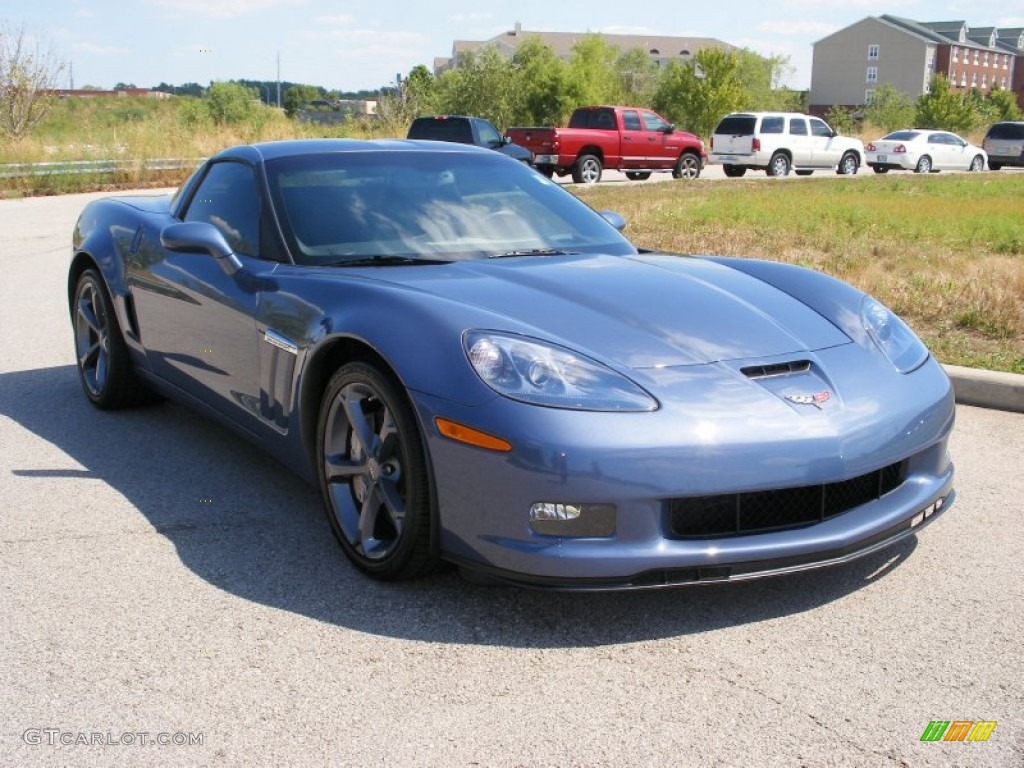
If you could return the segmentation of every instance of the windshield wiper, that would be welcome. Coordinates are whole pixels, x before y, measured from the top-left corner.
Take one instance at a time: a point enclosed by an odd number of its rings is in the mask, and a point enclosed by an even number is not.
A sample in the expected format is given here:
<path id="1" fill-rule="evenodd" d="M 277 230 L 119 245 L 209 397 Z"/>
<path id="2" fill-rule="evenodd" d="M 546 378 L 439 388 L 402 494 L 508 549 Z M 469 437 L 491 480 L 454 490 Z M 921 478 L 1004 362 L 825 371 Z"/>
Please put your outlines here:
<path id="1" fill-rule="evenodd" d="M 504 258 L 526 256 L 543 256 L 566 255 L 572 255 L 578 252 L 556 249 L 524 249 L 522 250 L 513 250 L 489 255 L 488 258 L 494 259 L 497 258 Z"/>
<path id="2" fill-rule="evenodd" d="M 318 265 L 322 266 L 347 267 L 406 265 L 411 264 L 424 265 L 434 265 L 451 263 L 447 260 L 439 259 L 418 258 L 406 256 L 388 255 L 375 255 L 351 259 L 344 259 Z"/>

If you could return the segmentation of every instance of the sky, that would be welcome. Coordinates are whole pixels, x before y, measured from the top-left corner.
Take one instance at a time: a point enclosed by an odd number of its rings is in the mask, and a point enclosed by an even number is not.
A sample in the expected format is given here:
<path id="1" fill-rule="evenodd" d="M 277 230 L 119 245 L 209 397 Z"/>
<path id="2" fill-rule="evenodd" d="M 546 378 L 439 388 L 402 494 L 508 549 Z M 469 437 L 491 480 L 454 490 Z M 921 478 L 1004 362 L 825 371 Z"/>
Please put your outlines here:
<path id="1" fill-rule="evenodd" d="M 640 4 L 594 0 L 586 2 L 445 0 L 394 0 L 378 3 L 329 0 L 0 0 L 0 18 L 8 29 L 25 29 L 71 65 L 75 87 L 91 86 L 110 88 L 120 81 L 141 87 L 232 79 L 274 80 L 279 79 L 345 91 L 379 88 L 421 63 L 431 67 L 435 56 L 450 56 L 453 40 L 485 40 L 521 24 L 523 31 L 598 32 L 712 37 L 762 54 L 788 56 L 793 71 L 785 84 L 798 89 L 809 88 L 813 42 L 866 17 L 892 13 L 919 21 L 964 20 L 971 26 L 1024 26 L 1024 0 L 728 0 L 724 2 L 681 0 L 649 0 Z"/>

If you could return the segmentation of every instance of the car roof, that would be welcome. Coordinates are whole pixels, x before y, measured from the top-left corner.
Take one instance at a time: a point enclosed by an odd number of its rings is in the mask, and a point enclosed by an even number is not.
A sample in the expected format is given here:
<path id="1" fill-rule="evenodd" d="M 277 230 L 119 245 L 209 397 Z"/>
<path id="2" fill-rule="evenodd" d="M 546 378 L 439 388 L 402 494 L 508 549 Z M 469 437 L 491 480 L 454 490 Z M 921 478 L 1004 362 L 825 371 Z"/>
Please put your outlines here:
<path id="1" fill-rule="evenodd" d="M 441 152 L 492 154 L 490 150 L 468 145 L 456 144 L 445 142 L 399 139 L 360 140 L 355 139 L 303 139 L 266 142 L 230 147 L 217 154 L 214 159 L 235 158 L 258 162 L 293 156 L 353 152 L 387 152 L 420 151 L 427 150 Z"/>

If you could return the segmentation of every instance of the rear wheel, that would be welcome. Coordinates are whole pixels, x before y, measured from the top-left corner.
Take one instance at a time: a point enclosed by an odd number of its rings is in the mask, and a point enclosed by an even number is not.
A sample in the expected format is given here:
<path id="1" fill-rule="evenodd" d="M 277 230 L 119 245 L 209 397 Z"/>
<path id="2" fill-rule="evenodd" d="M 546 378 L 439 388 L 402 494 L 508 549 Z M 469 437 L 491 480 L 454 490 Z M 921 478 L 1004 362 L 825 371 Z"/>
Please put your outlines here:
<path id="1" fill-rule="evenodd" d="M 985 167 L 985 163 L 984 158 L 980 155 L 976 155 L 972 160 L 968 170 L 971 172 L 978 172 L 983 171 Z"/>
<path id="2" fill-rule="evenodd" d="M 783 177 L 787 176 L 790 170 L 790 161 L 787 155 L 781 152 L 777 152 L 771 159 L 768 167 L 766 170 L 766 175 L 774 177 Z"/>
<path id="3" fill-rule="evenodd" d="M 575 183 L 580 183 L 593 184 L 599 182 L 602 176 L 603 168 L 601 161 L 597 156 L 589 154 L 579 156 L 573 168 L 572 176 Z"/>
<path id="4" fill-rule="evenodd" d="M 919 160 L 915 168 L 915 173 L 928 173 L 932 171 L 932 162 L 930 156 L 924 155 Z"/>
<path id="5" fill-rule="evenodd" d="M 876 174 L 884 174 L 888 172 L 890 168 L 882 166 L 874 165 L 873 164 L 872 169 Z"/>
<path id="6" fill-rule="evenodd" d="M 426 457 L 415 417 L 400 385 L 374 366 L 360 361 L 341 366 L 328 383 L 320 411 L 317 442 L 317 462 L 320 484 L 331 528 L 349 559 L 369 576 L 383 580 L 398 580 L 424 575 L 435 567 L 439 558 L 432 542 L 431 492 Z"/>
<path id="7" fill-rule="evenodd" d="M 123 337 L 110 297 L 99 273 L 93 269 L 87 269 L 80 276 L 76 285 L 73 304 L 71 308 L 78 373 L 86 396 L 98 409 L 114 410 L 152 401 L 156 399 L 137 379 L 131 367 L 129 351 Z"/>
<path id="8" fill-rule="evenodd" d="M 999 163 L 993 163 L 990 161 L 988 165 L 989 169 L 993 171 L 997 171 L 1001 169 L 1003 165 Z"/>
<path id="9" fill-rule="evenodd" d="M 746 167 L 731 165 L 723 165 L 723 170 L 726 177 L 733 178 L 738 178 L 744 176 L 746 172 Z"/>
<path id="10" fill-rule="evenodd" d="M 537 171 L 549 179 L 553 177 L 554 173 L 554 167 L 549 165 L 539 165 L 534 167 Z"/>
<path id="11" fill-rule="evenodd" d="M 684 152 L 679 158 L 672 172 L 673 177 L 677 179 L 695 179 L 699 177 L 701 170 L 701 162 L 699 156 L 691 152 Z"/>
<path id="12" fill-rule="evenodd" d="M 651 174 L 650 172 L 627 171 L 625 174 L 627 179 L 635 181 L 644 180 L 650 178 Z"/>
<path id="13" fill-rule="evenodd" d="M 859 166 L 857 155 L 852 152 L 848 152 L 843 155 L 837 168 L 837 173 L 841 175 L 854 175 L 857 173 Z"/>
<path id="14" fill-rule="evenodd" d="M 809 176 L 814 172 L 811 170 L 798 170 L 794 173 L 799 176 Z"/>

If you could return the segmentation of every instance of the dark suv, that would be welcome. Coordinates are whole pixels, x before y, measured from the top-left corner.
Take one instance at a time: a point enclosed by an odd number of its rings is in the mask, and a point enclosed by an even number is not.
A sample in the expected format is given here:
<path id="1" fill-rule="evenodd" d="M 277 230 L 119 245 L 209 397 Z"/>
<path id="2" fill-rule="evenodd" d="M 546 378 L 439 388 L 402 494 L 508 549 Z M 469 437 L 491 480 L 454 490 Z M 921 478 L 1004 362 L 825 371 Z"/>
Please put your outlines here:
<path id="1" fill-rule="evenodd" d="M 1007 121 L 996 123 L 991 126 L 983 142 L 982 146 L 988 156 L 988 167 L 995 172 L 1005 166 L 1015 166 L 1024 167 L 1024 121 Z"/>
<path id="2" fill-rule="evenodd" d="M 508 138 L 503 136 L 493 124 L 483 118 L 462 116 L 445 116 L 416 117 L 410 128 L 406 138 L 470 144 L 493 149 L 529 165 L 533 164 L 533 154 L 530 150 L 512 143 Z"/>

